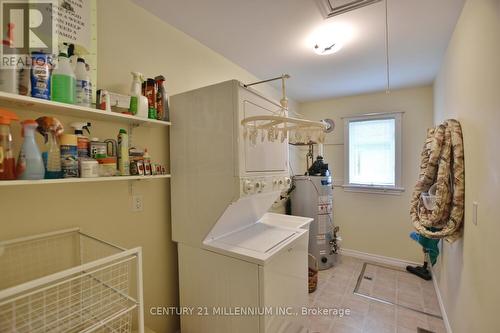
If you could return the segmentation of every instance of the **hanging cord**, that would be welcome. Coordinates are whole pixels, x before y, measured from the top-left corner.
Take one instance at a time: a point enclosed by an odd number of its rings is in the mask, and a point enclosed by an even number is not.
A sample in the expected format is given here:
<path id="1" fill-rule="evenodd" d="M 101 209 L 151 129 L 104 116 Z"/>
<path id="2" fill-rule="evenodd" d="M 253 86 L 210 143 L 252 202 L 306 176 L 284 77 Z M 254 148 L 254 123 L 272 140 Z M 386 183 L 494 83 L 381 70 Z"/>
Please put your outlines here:
<path id="1" fill-rule="evenodd" d="M 389 33 L 388 12 L 388 0 L 384 0 L 385 6 L 385 43 L 386 63 L 386 81 L 387 79 L 386 86 L 386 93 L 389 94 L 390 92 L 390 74 L 389 53 Z"/>

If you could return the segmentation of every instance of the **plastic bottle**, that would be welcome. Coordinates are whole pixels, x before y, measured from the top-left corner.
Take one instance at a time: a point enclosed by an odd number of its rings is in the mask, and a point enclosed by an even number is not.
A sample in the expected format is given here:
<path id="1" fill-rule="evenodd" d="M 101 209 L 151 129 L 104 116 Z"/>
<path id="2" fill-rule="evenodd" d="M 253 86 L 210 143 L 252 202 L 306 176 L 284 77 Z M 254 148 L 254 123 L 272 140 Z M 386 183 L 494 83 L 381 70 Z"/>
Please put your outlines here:
<path id="1" fill-rule="evenodd" d="M 73 134 L 62 134 L 60 137 L 60 144 L 61 160 L 62 178 L 75 178 L 79 176 L 78 170 L 77 147 L 77 136 Z"/>
<path id="2" fill-rule="evenodd" d="M 84 129 L 90 134 L 88 127 L 90 127 L 92 123 L 86 122 L 75 122 L 70 124 L 71 127 L 74 128 L 74 133 L 77 137 L 77 145 L 78 157 L 90 157 L 89 152 L 89 138 L 82 133 L 84 133 Z"/>
<path id="3" fill-rule="evenodd" d="M 58 119 L 53 117 L 44 116 L 36 119 L 38 126 L 37 130 L 45 139 L 46 151 L 42 152 L 42 158 L 44 162 L 45 170 L 45 179 L 54 179 L 61 178 L 61 155 L 57 137 L 64 131 L 64 129 L 61 123 Z"/>
<path id="4" fill-rule="evenodd" d="M 126 176 L 130 175 L 130 169 L 129 152 L 128 135 L 125 129 L 120 129 L 118 136 L 118 169 L 121 176 Z"/>
<path id="5" fill-rule="evenodd" d="M 169 106 L 168 97 L 165 86 L 165 78 L 163 75 L 155 76 L 155 80 L 157 85 L 157 119 L 160 120 L 169 121 L 170 117 L 169 112 Z"/>
<path id="6" fill-rule="evenodd" d="M 130 93 L 131 96 L 129 109 L 131 113 L 140 117 L 147 118 L 148 116 L 148 101 L 147 97 L 143 96 L 141 90 L 141 85 L 144 80 L 142 74 L 138 72 L 131 72 L 133 78 Z"/>
<path id="7" fill-rule="evenodd" d="M 144 94 L 147 98 L 148 102 L 148 118 L 151 119 L 157 119 L 156 100 L 156 91 L 157 89 L 155 80 L 149 77 L 143 85 L 144 89 Z"/>
<path id="8" fill-rule="evenodd" d="M 90 107 L 91 105 L 92 92 L 90 80 L 90 76 L 86 68 L 85 62 L 83 58 L 78 58 L 77 61 L 75 73 L 76 79 L 76 104 L 83 106 Z"/>
<path id="9" fill-rule="evenodd" d="M 45 175 L 45 170 L 42 157 L 39 149 L 35 140 L 35 132 L 39 124 L 34 120 L 29 119 L 22 122 L 22 129 L 24 140 L 19 155 L 16 168 L 16 175 L 18 179 L 27 180 L 34 180 L 43 179 Z"/>
<path id="10" fill-rule="evenodd" d="M 0 180 L 13 180 L 16 178 L 15 169 L 15 158 L 13 154 L 12 143 L 12 135 L 10 129 L 10 125 L 12 121 L 17 121 L 18 119 L 17 115 L 9 111 L 4 109 L 0 109 Z"/>
<path id="11" fill-rule="evenodd" d="M 62 177 L 61 168 L 61 154 L 58 142 L 57 141 L 57 137 L 54 131 L 50 131 L 48 136 L 47 147 L 47 151 L 41 154 L 46 157 L 44 158 L 45 162 L 45 179 L 57 179 Z"/>
<path id="12" fill-rule="evenodd" d="M 58 63 L 56 67 L 52 72 L 51 85 L 51 100 L 71 104 L 75 104 L 76 86 L 76 78 L 73 70 L 70 64 L 69 59 L 67 55 L 67 46 L 63 45 L 59 54 L 58 59 Z"/>

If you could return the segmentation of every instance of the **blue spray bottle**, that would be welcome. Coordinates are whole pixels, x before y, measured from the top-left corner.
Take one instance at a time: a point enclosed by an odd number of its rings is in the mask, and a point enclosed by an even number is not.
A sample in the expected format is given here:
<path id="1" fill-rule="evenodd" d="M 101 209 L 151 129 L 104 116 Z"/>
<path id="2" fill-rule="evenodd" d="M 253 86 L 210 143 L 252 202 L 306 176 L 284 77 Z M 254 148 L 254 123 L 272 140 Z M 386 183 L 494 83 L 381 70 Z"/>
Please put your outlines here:
<path id="1" fill-rule="evenodd" d="M 27 180 L 32 180 L 43 179 L 45 174 L 45 170 L 41 154 L 36 142 L 35 141 L 35 132 L 39 124 L 34 120 L 26 120 L 22 122 L 22 130 L 24 141 L 19 156 L 16 169 L 16 174 L 18 179 Z"/>

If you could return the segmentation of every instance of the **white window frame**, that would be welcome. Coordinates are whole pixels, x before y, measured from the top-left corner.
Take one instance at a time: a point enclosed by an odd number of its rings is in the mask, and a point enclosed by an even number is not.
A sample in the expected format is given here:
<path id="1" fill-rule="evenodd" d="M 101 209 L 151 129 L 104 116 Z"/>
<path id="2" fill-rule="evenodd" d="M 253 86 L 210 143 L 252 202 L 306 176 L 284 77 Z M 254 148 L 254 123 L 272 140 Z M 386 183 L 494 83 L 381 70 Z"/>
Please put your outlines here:
<path id="1" fill-rule="evenodd" d="M 401 194 L 405 190 L 402 186 L 402 176 L 401 172 L 402 168 L 402 118 L 403 112 L 393 112 L 389 113 L 384 113 L 368 114 L 357 116 L 343 118 L 344 122 L 344 183 L 343 187 L 345 191 L 358 192 L 364 192 L 382 194 Z M 364 184 L 353 184 L 349 183 L 350 178 L 349 157 L 349 126 L 350 122 L 357 121 L 384 120 L 382 119 L 395 119 L 395 125 L 395 182 L 395 186 L 388 186 Z"/>

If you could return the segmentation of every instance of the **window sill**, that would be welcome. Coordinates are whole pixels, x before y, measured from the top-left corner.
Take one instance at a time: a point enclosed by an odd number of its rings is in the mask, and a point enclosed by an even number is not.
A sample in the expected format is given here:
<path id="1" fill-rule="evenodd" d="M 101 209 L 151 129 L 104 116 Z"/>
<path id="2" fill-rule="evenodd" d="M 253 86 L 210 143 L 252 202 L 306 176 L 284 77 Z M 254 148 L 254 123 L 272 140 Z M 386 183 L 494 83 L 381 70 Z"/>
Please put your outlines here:
<path id="1" fill-rule="evenodd" d="M 404 188 L 398 187 L 371 186 L 369 185 L 359 185 L 345 184 L 341 186 L 346 192 L 350 192 L 369 193 L 376 194 L 397 195 L 401 195 L 405 190 Z"/>

